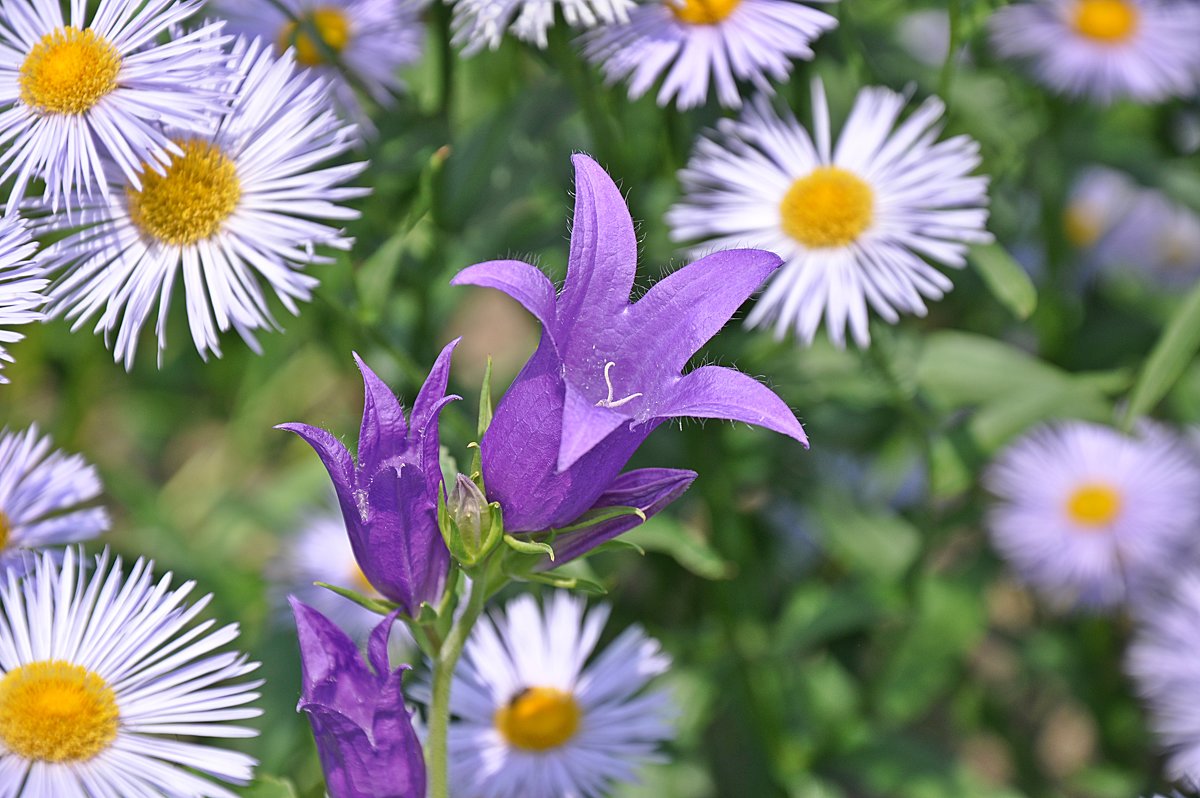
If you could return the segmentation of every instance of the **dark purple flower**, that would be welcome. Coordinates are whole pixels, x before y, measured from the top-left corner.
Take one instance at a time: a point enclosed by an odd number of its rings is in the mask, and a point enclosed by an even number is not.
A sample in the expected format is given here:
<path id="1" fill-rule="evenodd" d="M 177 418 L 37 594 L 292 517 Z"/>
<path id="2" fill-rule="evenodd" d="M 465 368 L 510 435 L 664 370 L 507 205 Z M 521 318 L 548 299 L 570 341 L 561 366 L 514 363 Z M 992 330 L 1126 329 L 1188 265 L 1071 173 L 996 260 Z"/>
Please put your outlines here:
<path id="1" fill-rule="evenodd" d="M 388 638 L 398 611 L 392 613 L 373 629 L 368 645 L 369 668 L 352 639 L 326 617 L 292 597 L 291 602 L 298 630 L 302 670 L 301 698 L 297 709 L 308 714 L 331 798 L 426 798 L 426 775 L 422 749 L 402 696 L 402 676 L 408 665 L 390 670 L 387 648 Z"/>
<path id="2" fill-rule="evenodd" d="M 629 299 L 636 271 L 637 243 L 628 209 L 612 179 L 589 156 L 575 155 L 576 201 L 566 282 L 561 294 L 538 268 L 520 261 L 494 261 L 470 266 L 451 282 L 498 288 L 520 302 L 544 327 L 539 347 L 502 399 L 481 444 L 488 498 L 501 502 L 507 532 L 535 532 L 571 524 L 588 510 L 615 505 L 637 506 L 650 515 L 680 495 L 697 475 L 689 471 L 645 468 L 617 476 L 639 445 L 665 419 L 684 416 L 736 420 L 759 425 L 807 443 L 803 429 L 787 405 L 766 386 L 733 369 L 708 365 L 680 374 L 687 362 L 781 263 L 779 256 L 760 250 L 731 250 L 712 254 L 665 277 L 634 304 Z M 637 525 L 637 516 L 626 516 L 586 529 L 586 539 L 558 538 L 559 562 Z"/>
<path id="3" fill-rule="evenodd" d="M 315 449 L 327 469 L 334 485 L 355 556 L 368 582 L 385 597 L 397 603 L 413 618 L 417 615 L 422 601 L 436 602 L 442 594 L 450 558 L 437 523 L 437 501 L 442 482 L 439 454 L 438 416 L 443 407 L 460 396 L 445 396 L 454 341 L 444 347 L 416 398 L 407 426 L 403 409 L 389 388 L 355 355 L 364 380 L 365 401 L 356 462 L 337 438 L 324 430 L 304 424 L 281 424 L 277 428 L 296 432 Z"/>

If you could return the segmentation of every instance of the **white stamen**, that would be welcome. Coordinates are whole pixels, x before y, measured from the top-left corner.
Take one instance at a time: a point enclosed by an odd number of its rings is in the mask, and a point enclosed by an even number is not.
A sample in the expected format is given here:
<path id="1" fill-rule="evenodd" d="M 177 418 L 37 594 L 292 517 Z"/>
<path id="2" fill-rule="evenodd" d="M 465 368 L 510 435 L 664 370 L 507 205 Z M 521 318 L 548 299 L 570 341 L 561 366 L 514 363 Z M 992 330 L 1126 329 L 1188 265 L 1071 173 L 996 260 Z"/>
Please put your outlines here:
<path id="1" fill-rule="evenodd" d="M 604 372 L 604 377 L 607 388 L 607 397 L 597 402 L 596 406 L 600 407 L 615 408 L 619 407 L 643 395 L 641 392 L 634 393 L 618 400 L 613 400 L 614 389 L 610 374 L 611 369 L 616 365 L 612 360 L 605 363 Z"/>

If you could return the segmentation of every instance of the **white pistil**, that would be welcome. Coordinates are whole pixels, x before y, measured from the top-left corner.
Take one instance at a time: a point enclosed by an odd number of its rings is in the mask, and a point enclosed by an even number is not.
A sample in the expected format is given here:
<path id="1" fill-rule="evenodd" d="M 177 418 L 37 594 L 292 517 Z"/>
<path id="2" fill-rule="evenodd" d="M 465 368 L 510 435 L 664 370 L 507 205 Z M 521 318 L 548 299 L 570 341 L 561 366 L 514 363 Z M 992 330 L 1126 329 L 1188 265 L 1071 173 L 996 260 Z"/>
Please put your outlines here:
<path id="1" fill-rule="evenodd" d="M 610 374 L 611 369 L 616 365 L 612 360 L 605 363 L 604 372 L 604 377 L 607 388 L 607 397 L 601 400 L 596 403 L 596 407 L 617 408 L 643 395 L 641 392 L 634 393 L 615 401 L 613 397 L 614 389 Z"/>

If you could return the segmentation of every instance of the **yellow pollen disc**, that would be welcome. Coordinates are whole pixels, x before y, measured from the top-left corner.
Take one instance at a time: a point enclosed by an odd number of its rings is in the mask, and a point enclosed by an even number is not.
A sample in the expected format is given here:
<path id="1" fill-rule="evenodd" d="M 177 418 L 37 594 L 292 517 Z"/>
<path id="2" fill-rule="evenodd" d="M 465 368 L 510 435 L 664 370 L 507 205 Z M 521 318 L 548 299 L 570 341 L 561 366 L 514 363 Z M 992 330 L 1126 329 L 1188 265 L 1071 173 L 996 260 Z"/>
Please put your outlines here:
<path id="1" fill-rule="evenodd" d="M 787 234 L 808 248 L 823 248 L 840 247 L 854 242 L 873 220 L 874 196 L 868 184 L 857 176 L 843 169 L 828 166 L 815 169 L 811 174 L 795 181 L 782 200 L 780 207 L 782 228 Z"/>
<path id="2" fill-rule="evenodd" d="M 725 20 L 740 4 L 741 0 L 681 0 L 666 0 L 667 5 L 680 22 L 693 25 L 713 25 Z"/>
<path id="3" fill-rule="evenodd" d="M 518 748 L 535 751 L 544 751 L 562 746 L 574 736 L 580 724 L 581 710 L 572 695 L 556 688 L 542 687 L 531 687 L 521 692 L 506 705 L 498 709 L 494 715 L 494 725 L 507 742 Z"/>
<path id="4" fill-rule="evenodd" d="M 1107 484 L 1097 483 L 1089 483 L 1078 487 L 1071 495 L 1067 503 L 1067 511 L 1072 520 L 1082 525 L 1098 527 L 1107 525 L 1116 519 L 1121 509 L 1121 496 L 1115 489 Z"/>
<path id="5" fill-rule="evenodd" d="M 37 661 L 17 668 L 0 677 L 0 741 L 8 750 L 25 759 L 52 762 L 76 762 L 90 759 L 108 748 L 118 735 L 119 713 L 114 692 L 103 678 L 80 666 L 62 661 Z"/>
<path id="6" fill-rule="evenodd" d="M 2 511 L 0 511 L 0 552 L 3 552 L 8 545 L 12 530 L 12 526 L 11 521 L 7 515 Z"/>
<path id="7" fill-rule="evenodd" d="M 112 44 L 89 29 L 82 30 L 68 26 L 45 35 L 29 52 L 20 69 L 19 82 L 21 102 L 41 113 L 81 114 L 91 109 L 102 98 L 116 88 L 123 59 Z"/>
<path id="8" fill-rule="evenodd" d="M 183 151 L 183 155 L 175 157 L 163 175 L 147 167 L 141 177 L 142 189 L 126 188 L 130 219 L 144 233 L 166 244 L 182 246 L 190 245 L 215 235 L 236 208 L 242 193 L 235 163 L 210 142 L 192 139 L 176 142 Z"/>
<path id="9" fill-rule="evenodd" d="M 1079 207 L 1068 207 L 1064 214 L 1063 225 L 1065 236 L 1072 245 L 1078 248 L 1086 248 L 1094 244 L 1101 236 L 1103 232 L 1102 226 L 1096 218 Z"/>
<path id="10" fill-rule="evenodd" d="M 1075 7 L 1073 24 L 1077 32 L 1086 37 L 1107 44 L 1114 44 L 1127 41 L 1135 33 L 1138 23 L 1138 11 L 1130 0 L 1078 0 Z"/>
<path id="11" fill-rule="evenodd" d="M 308 26 L 315 30 L 320 40 L 327 48 L 335 53 L 341 53 L 351 38 L 350 22 L 344 11 L 339 8 L 330 6 L 321 6 L 303 16 L 301 25 L 294 21 L 288 21 L 281 31 L 278 41 L 280 51 L 294 45 L 297 63 L 307 66 L 316 66 L 325 63 L 327 59 L 318 42 L 314 40 Z"/>

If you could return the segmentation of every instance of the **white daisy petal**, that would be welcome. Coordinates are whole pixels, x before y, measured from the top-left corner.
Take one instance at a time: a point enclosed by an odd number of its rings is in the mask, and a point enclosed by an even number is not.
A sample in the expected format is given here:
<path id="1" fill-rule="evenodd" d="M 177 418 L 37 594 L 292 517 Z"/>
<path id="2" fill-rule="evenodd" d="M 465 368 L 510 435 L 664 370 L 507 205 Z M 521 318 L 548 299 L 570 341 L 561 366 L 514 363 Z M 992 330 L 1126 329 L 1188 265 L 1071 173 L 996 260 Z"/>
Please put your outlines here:
<path id="1" fill-rule="evenodd" d="M 168 130 L 179 152 L 169 163 L 166 175 L 143 174 L 141 190 L 117 178 L 105 197 L 73 196 L 77 214 L 40 214 L 30 226 L 37 234 L 67 234 L 45 249 L 47 268 L 58 275 L 50 291 L 49 314 L 73 319 L 75 328 L 97 315 L 95 329 L 109 337 L 115 330 L 114 358 L 131 368 L 142 327 L 156 311 L 159 352 L 165 347 L 165 319 L 174 285 L 182 281 L 190 333 L 200 355 L 221 354 L 219 334 L 233 329 L 257 352 L 254 331 L 279 328 L 267 305 L 266 290 L 275 294 L 289 312 L 297 312 L 296 300 L 307 301 L 318 281 L 303 271 L 306 266 L 330 261 L 313 253 L 316 245 L 348 250 L 351 241 L 337 224 L 358 214 L 336 204 L 366 191 L 339 185 L 360 172 L 365 164 L 319 169 L 313 167 L 353 146 L 353 128 L 338 121 L 326 98 L 326 83 L 295 72 L 290 53 L 277 59 L 261 43 L 238 41 L 233 54 L 232 106 L 220 117 L 212 136 L 190 130 Z"/>
<path id="2" fill-rule="evenodd" d="M 0 217 L 0 369 L 13 359 L 4 345 L 21 341 L 25 336 L 10 327 L 44 320 L 44 315 L 41 310 L 46 301 L 45 291 L 48 284 L 41 263 L 30 260 L 36 249 L 36 244 L 32 239 L 23 220 L 15 215 Z M 0 371 L 0 384 L 9 383 L 8 378 Z"/>
<path id="3" fill-rule="evenodd" d="M 645 689 L 650 680 L 668 670 L 669 660 L 654 641 L 637 628 L 627 629 L 605 652 L 591 658 L 608 614 L 607 606 L 586 613 L 583 599 L 557 591 L 543 609 L 527 594 L 510 601 L 504 612 L 480 620 L 468 642 L 451 687 L 451 712 L 454 717 L 449 733 L 452 793 L 461 798 L 600 798 L 609 793 L 614 782 L 635 780 L 639 766 L 656 758 L 657 745 L 670 738 L 673 708 L 665 692 Z"/>
<path id="4" fill-rule="evenodd" d="M 987 178 L 968 175 L 981 163 L 976 143 L 964 135 L 936 142 L 944 106 L 936 99 L 928 100 L 902 121 L 904 97 L 884 88 L 862 89 L 836 142 L 833 138 L 823 86 L 818 80 L 813 87 L 814 136 L 790 115 L 779 116 L 762 97 L 744 111 L 740 120 L 725 120 L 697 145 L 688 166 L 679 173 L 685 197 L 666 213 L 673 240 L 702 242 L 693 248 L 696 254 L 714 249 L 751 246 L 777 252 L 785 261 L 748 317 L 749 326 L 773 326 L 779 338 L 792 331 L 800 342 L 811 343 L 823 317 L 830 340 L 844 346 L 847 327 L 858 346 L 869 345 L 867 306 L 893 324 L 901 312 L 925 315 L 924 299 L 940 299 L 953 283 L 924 259 L 957 269 L 965 265 L 966 244 L 991 241 L 986 229 Z"/>
<path id="5" fill-rule="evenodd" d="M 50 554 L 39 557 L 23 580 L 10 571 L 0 588 L 0 782 L 0 794 L 28 798 L 91 798 L 95 796 L 168 796 L 172 798 L 233 798 L 233 793 L 210 780 L 248 784 L 256 761 L 244 754 L 174 738 L 178 736 L 242 738 L 258 732 L 234 724 L 262 713 L 244 705 L 256 699 L 259 682 L 242 679 L 258 666 L 236 653 L 211 654 L 237 634 L 234 626 L 209 634 L 210 623 L 191 625 L 201 603 L 190 609 L 180 603 L 191 584 L 167 594 L 170 576 L 154 582 L 148 562 L 139 559 L 126 578 L 120 560 L 110 563 L 107 550 L 97 561 L 96 571 L 88 575 L 81 548 L 67 550 L 60 568 Z M 58 698 L 59 718 L 46 715 L 46 702 Z M 196 641 L 181 649 L 180 639 Z"/>
<path id="6" fill-rule="evenodd" d="M 561 8 L 565 22 L 572 27 L 591 27 L 601 23 L 609 25 L 626 22 L 635 0 L 454 0 L 452 21 L 453 43 L 463 48 L 464 55 L 470 56 L 486 48 L 493 50 L 498 48 L 507 30 L 519 39 L 545 49 L 548 44 L 547 31 L 554 24 L 555 10 Z"/>

